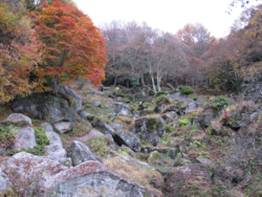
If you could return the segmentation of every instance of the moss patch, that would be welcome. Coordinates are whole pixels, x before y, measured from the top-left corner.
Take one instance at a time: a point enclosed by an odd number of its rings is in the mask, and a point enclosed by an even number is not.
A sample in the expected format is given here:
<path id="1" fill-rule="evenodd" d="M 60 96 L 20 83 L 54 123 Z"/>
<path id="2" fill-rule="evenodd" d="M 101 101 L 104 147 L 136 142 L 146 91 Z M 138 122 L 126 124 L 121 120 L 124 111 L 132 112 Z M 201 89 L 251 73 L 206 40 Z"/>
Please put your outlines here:
<path id="1" fill-rule="evenodd" d="M 85 105 L 86 112 L 87 111 L 91 114 L 104 122 L 110 123 L 112 120 L 113 119 L 112 114 L 114 114 L 113 111 L 112 107 L 109 107 L 105 102 L 101 102 L 101 105 L 98 107 L 94 107 L 91 102 L 86 102 Z"/>
<path id="2" fill-rule="evenodd" d="M 97 155 L 101 157 L 106 157 L 109 153 L 109 147 L 110 143 L 108 138 L 104 137 L 95 137 L 97 138 L 93 138 L 87 141 L 86 144 L 88 145 L 92 152 L 93 152 Z"/>
<path id="3" fill-rule="evenodd" d="M 47 137 L 44 129 L 42 128 L 35 128 L 34 131 L 35 129 L 35 133 L 36 141 L 37 145 L 34 148 L 26 149 L 26 152 L 36 155 L 41 155 L 39 156 L 45 155 L 44 147 L 48 145 L 49 145 L 49 141 Z"/>
<path id="4" fill-rule="evenodd" d="M 192 87 L 188 86 L 183 85 L 185 86 L 180 86 L 179 88 L 179 92 L 183 95 L 189 95 L 194 93 L 194 91 Z"/>
<path id="5" fill-rule="evenodd" d="M 121 157 L 115 157 L 111 158 L 108 158 L 108 159 L 104 161 L 104 164 L 111 170 L 116 172 L 122 176 L 122 177 L 144 186 L 144 187 L 153 189 L 153 187 L 156 188 L 160 188 L 163 184 L 163 178 L 160 173 L 155 170 L 152 168 L 142 164 L 131 158 L 124 159 Z"/>
<path id="6" fill-rule="evenodd" d="M 191 122 L 189 118 L 183 117 L 179 119 L 178 122 L 179 126 L 186 126 L 190 125 Z"/>
<path id="7" fill-rule="evenodd" d="M 11 125 L 0 125 L 0 147 L 6 149 L 6 148 L 10 148 L 14 143 L 16 138 L 17 128 Z"/>

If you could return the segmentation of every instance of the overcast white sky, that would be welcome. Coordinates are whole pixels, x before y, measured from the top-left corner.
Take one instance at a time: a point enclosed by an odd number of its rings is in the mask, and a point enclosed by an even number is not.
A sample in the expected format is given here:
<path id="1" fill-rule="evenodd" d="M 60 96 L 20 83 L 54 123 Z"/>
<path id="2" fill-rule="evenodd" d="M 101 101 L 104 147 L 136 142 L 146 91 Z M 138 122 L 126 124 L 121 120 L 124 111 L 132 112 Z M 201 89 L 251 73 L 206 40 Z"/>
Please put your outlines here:
<path id="1" fill-rule="evenodd" d="M 228 10 L 231 0 L 74 0 L 78 7 L 91 17 L 91 18 L 96 25 L 100 27 L 114 20 L 119 21 L 126 22 L 130 21 L 145 22 L 151 27 L 170 32 L 175 33 L 187 23 L 202 23 L 211 33 L 211 34 L 217 37 L 222 37 L 228 34 L 231 26 L 241 13 L 241 9 L 236 8 L 230 16 L 226 11 Z"/>

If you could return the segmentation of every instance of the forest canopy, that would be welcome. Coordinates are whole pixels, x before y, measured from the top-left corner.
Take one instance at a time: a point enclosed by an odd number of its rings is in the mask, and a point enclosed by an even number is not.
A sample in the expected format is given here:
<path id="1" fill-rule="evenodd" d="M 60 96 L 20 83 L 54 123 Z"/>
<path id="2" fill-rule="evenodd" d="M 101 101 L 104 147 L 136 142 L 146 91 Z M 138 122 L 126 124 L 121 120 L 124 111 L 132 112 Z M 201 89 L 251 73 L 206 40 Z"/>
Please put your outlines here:
<path id="1" fill-rule="evenodd" d="M 262 49 L 261 40 L 262 9 L 261 5 L 244 11 L 240 18 L 232 27 L 231 33 L 227 37 L 219 39 L 212 36 L 206 28 L 200 24 L 187 24 L 175 34 L 168 33 L 154 29 L 145 24 L 140 24 L 133 22 L 125 24 L 114 22 L 103 28 L 104 35 L 106 40 L 108 53 L 108 63 L 106 67 L 107 79 L 105 84 L 120 84 L 126 86 L 141 86 L 148 87 L 156 93 L 162 90 L 162 87 L 184 85 L 184 84 L 211 90 L 218 92 L 226 92 L 239 91 L 243 82 L 249 78 L 259 79 L 261 74 Z"/>

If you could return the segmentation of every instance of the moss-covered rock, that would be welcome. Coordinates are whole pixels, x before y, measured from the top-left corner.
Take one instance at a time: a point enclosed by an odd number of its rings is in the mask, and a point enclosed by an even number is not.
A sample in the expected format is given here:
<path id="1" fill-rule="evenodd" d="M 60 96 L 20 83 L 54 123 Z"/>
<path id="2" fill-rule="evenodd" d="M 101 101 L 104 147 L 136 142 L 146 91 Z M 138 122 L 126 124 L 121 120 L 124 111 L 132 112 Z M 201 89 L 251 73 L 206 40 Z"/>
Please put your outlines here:
<path id="1" fill-rule="evenodd" d="M 174 162 L 175 160 L 169 157 L 168 153 L 161 153 L 157 151 L 152 151 L 154 152 L 151 152 L 148 158 L 148 163 L 156 168 L 156 169 L 162 173 L 166 173 L 168 171 L 174 166 Z"/>
<path id="2" fill-rule="evenodd" d="M 132 158 L 130 156 L 126 156 L 122 157 L 117 156 L 115 157 L 109 158 L 106 160 L 104 162 L 107 167 L 114 172 L 116 172 L 122 176 L 124 178 L 126 178 L 147 188 L 154 191 L 154 193 L 159 194 L 155 196 L 162 196 L 160 190 L 164 182 L 163 178 L 160 173 L 156 171 L 156 170 L 145 163 Z"/>
<path id="3" fill-rule="evenodd" d="M 153 145 L 157 145 L 155 144 L 159 143 L 160 138 L 165 132 L 164 128 L 165 126 L 165 122 L 161 116 L 159 115 L 147 115 L 149 116 L 144 116 L 135 120 L 135 132 L 144 140 L 152 144 Z"/>
<path id="4" fill-rule="evenodd" d="M 98 156 L 103 158 L 108 156 L 108 155 L 110 152 L 110 144 L 111 144 L 110 140 L 106 137 L 95 137 L 97 138 L 93 138 L 87 141 L 86 143 L 91 150 L 93 152 Z"/>

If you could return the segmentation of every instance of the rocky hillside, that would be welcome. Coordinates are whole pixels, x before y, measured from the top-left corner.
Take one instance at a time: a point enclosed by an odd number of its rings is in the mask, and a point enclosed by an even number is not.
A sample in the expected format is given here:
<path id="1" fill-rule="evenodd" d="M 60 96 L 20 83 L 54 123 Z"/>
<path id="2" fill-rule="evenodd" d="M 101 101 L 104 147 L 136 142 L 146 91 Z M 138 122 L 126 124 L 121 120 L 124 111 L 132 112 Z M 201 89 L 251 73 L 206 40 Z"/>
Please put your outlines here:
<path id="1" fill-rule="evenodd" d="M 189 87 L 181 87 L 176 93 L 160 92 L 156 96 L 146 97 L 138 90 L 133 92 L 119 88 L 104 88 L 100 90 L 93 88 L 87 83 L 78 83 L 71 87 L 62 87 L 55 93 L 36 93 L 28 97 L 18 98 L 7 106 L 1 106 L 0 139 L 0 151 L 1 155 L 0 166 L 0 196 L 19 196 L 28 197 L 32 196 L 89 197 L 145 197 L 149 196 L 154 197 L 226 196 L 239 197 L 243 196 L 258 197 L 262 196 L 262 104 L 247 100 L 233 99 L 223 96 L 206 96 L 196 95 Z"/>

